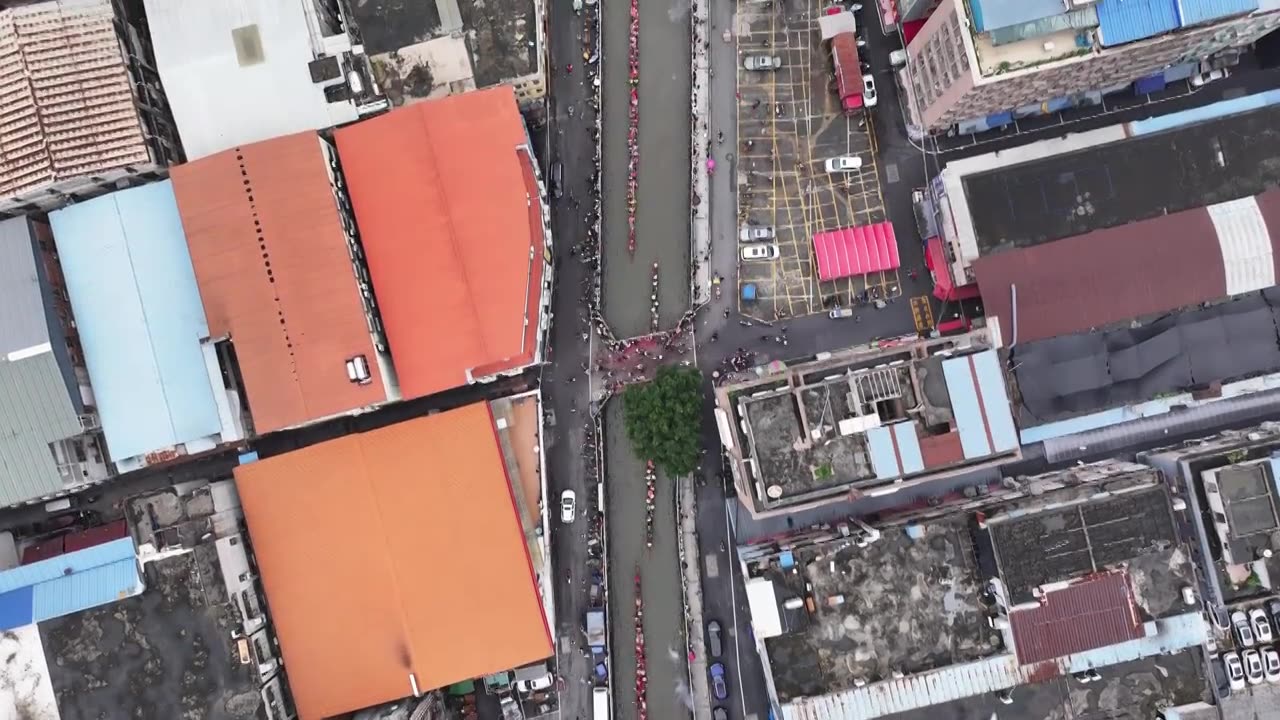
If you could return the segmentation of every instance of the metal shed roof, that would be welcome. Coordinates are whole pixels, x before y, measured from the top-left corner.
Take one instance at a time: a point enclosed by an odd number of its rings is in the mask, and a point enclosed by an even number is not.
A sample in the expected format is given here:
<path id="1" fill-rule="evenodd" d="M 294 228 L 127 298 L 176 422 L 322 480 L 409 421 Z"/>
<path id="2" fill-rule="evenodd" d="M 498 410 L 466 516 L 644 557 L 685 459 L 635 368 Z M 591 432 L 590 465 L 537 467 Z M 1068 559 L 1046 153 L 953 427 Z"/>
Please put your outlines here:
<path id="1" fill-rule="evenodd" d="M 869 225 L 843 228 L 816 233 L 813 238 L 820 279 L 824 281 L 858 275 L 862 275 L 897 268 L 900 263 L 894 228 L 889 221 Z"/>
<path id="2" fill-rule="evenodd" d="M 0 572 L 0 630 L 6 630 L 66 615 L 119 600 L 143 591 L 133 540 L 127 537 Z"/>
<path id="3" fill-rule="evenodd" d="M 1040 607 L 1015 611 L 1009 614 L 1015 648 L 1020 664 L 1027 665 L 1143 637 L 1142 624 L 1139 620 L 1127 573 L 1119 570 L 1099 575 L 1046 594 Z"/>
<path id="4" fill-rule="evenodd" d="M 201 343 L 208 330 L 170 181 L 165 181 L 109 194 L 51 213 L 50 219 L 110 455 L 116 462 L 219 434 L 221 424 Z"/>
<path id="5" fill-rule="evenodd" d="M 1258 0 L 1177 0 L 1178 12 L 1182 28 L 1211 22 L 1233 16 L 1251 12 L 1259 8 Z"/>
<path id="6" fill-rule="evenodd" d="M 173 185 L 212 337 L 231 337 L 257 433 L 265 433 L 385 402 L 387 395 L 336 200 L 320 138 L 313 132 L 304 132 L 234 148 L 172 169 Z M 351 382 L 345 369 L 346 360 L 364 356 L 371 376 L 366 384 Z"/>
<path id="7" fill-rule="evenodd" d="M 998 356 L 993 349 L 943 361 L 943 371 L 965 459 L 977 459 L 1014 450 L 1019 446 L 1006 386 Z"/>
<path id="8" fill-rule="evenodd" d="M 52 336 L 46 310 L 47 283 L 38 259 L 33 228 L 24 217 L 0 222 L 0 507 L 59 491 L 64 484 L 49 446 L 53 442 L 80 434 L 80 397 L 69 384 L 65 357 L 55 354 L 54 346 L 66 343 L 60 332 Z"/>
<path id="9" fill-rule="evenodd" d="M 1098 0 L 1097 10 L 1101 43 L 1105 48 L 1157 36 L 1180 27 L 1176 0 Z"/>

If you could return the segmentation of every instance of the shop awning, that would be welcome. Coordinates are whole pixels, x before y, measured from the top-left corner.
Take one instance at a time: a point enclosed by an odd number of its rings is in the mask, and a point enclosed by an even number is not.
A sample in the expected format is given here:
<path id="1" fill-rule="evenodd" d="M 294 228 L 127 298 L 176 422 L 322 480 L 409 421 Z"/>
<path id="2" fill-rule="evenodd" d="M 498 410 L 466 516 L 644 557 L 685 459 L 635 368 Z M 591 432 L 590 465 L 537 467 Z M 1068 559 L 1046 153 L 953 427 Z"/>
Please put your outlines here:
<path id="1" fill-rule="evenodd" d="M 926 242 L 926 265 L 930 271 L 934 282 L 933 295 L 940 300 L 947 301 L 965 300 L 980 297 L 979 289 L 976 283 L 972 283 L 959 287 L 955 287 L 950 274 L 950 269 L 940 237 L 935 236 L 929 238 Z"/>
<path id="2" fill-rule="evenodd" d="M 884 222 L 871 225 L 846 228 L 818 233 L 813 237 L 820 280 L 824 281 L 898 268 L 901 264 L 892 223 Z"/>

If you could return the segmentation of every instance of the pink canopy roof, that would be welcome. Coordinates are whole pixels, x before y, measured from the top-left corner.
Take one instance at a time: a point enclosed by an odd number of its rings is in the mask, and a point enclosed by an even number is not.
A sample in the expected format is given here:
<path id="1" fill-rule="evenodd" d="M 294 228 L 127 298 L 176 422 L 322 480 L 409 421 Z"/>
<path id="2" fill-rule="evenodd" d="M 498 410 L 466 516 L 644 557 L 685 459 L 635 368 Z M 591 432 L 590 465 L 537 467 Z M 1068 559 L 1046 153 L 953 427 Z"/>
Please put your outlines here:
<path id="1" fill-rule="evenodd" d="M 898 268 L 900 264 L 899 255 L 892 224 L 887 221 L 877 224 L 840 229 L 819 233 L 814 236 L 814 244 L 817 257 L 819 278 L 824 281 Z"/>

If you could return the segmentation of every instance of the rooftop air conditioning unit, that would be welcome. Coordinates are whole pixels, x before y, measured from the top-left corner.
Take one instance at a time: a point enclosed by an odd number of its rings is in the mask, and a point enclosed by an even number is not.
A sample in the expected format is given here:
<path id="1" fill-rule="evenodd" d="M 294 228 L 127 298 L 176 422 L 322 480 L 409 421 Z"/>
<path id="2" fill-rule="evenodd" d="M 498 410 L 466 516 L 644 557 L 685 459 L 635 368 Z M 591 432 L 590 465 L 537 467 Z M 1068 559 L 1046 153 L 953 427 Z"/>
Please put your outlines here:
<path id="1" fill-rule="evenodd" d="M 1096 0 L 1064 0 L 1065 7 L 1069 11 L 1073 9 L 1095 4 Z"/>

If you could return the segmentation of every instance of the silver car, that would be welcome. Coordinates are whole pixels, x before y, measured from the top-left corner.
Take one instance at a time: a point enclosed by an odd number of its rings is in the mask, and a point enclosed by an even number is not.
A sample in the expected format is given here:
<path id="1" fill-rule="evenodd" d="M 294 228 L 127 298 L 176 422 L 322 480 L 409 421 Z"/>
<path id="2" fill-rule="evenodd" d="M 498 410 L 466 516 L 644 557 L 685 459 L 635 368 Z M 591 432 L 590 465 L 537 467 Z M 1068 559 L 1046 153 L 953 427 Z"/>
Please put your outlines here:
<path id="1" fill-rule="evenodd" d="M 773 227 L 769 226 L 743 226 L 740 230 L 739 240 L 743 242 L 770 240 L 776 236 Z"/>
<path id="2" fill-rule="evenodd" d="M 745 69 L 749 71 L 771 71 L 780 69 L 782 62 L 780 56 L 758 55 L 749 55 L 744 60 L 743 64 Z"/>

